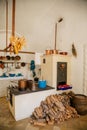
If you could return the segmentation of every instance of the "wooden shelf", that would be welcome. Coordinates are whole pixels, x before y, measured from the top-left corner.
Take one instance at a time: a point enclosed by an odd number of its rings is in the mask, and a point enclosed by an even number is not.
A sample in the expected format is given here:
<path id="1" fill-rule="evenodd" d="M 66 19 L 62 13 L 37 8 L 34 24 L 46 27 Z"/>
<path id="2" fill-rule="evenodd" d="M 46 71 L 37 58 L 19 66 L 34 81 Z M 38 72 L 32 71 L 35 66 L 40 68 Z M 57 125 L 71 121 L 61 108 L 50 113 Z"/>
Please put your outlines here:
<path id="1" fill-rule="evenodd" d="M 3 62 L 1 63 L 7 64 L 16 63 L 20 63 L 31 64 L 28 62 L 24 62 L 20 60 L 0 60 L 1 61 Z"/>
<path id="2" fill-rule="evenodd" d="M 23 77 L 25 76 L 21 76 L 17 77 L 19 76 L 16 76 L 12 77 L 0 77 L 0 80 L 17 80 L 25 78 Z"/>
<path id="3" fill-rule="evenodd" d="M 19 53 L 31 54 L 35 54 L 35 52 L 31 52 L 23 51 L 19 51 Z M 0 50 L 0 52 L 9 52 L 11 51 Z M 13 51 L 12 52 L 13 54 Z"/>

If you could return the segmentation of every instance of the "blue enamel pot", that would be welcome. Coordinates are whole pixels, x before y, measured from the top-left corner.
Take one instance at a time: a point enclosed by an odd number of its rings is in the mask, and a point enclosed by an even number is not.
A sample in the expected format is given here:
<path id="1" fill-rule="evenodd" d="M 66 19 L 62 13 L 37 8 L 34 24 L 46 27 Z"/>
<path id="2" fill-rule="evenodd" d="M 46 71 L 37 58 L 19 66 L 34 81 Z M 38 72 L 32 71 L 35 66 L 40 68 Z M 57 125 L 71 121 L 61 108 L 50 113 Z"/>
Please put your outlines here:
<path id="1" fill-rule="evenodd" d="M 46 88 L 47 85 L 46 80 L 39 80 L 38 85 L 39 88 Z"/>

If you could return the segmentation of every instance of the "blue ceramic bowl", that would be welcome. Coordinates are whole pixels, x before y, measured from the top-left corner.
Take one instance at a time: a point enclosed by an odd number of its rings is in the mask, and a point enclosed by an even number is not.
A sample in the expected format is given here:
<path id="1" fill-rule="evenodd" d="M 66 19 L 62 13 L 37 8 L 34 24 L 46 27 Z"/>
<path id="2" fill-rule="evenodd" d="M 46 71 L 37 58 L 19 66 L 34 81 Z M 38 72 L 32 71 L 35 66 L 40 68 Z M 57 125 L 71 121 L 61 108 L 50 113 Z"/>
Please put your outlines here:
<path id="1" fill-rule="evenodd" d="M 19 73 L 15 76 L 24 76 L 20 73 Z"/>
<path id="2" fill-rule="evenodd" d="M 11 77 L 15 77 L 15 74 L 11 74 L 10 72 L 9 76 Z"/>
<path id="3" fill-rule="evenodd" d="M 39 88 L 46 88 L 47 85 L 46 80 L 39 80 L 38 85 Z"/>

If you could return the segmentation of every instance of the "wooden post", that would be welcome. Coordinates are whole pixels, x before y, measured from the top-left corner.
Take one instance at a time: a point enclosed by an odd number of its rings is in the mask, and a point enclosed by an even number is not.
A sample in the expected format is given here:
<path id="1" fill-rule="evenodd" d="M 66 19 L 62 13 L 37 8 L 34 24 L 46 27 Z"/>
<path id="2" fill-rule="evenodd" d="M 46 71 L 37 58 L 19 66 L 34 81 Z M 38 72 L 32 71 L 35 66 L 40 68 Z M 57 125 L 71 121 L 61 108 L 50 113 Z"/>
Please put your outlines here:
<path id="1" fill-rule="evenodd" d="M 11 1 L 13 2 L 12 5 L 12 36 L 15 36 L 15 0 Z"/>
<path id="2" fill-rule="evenodd" d="M 6 48 L 8 45 L 8 0 L 6 0 Z"/>

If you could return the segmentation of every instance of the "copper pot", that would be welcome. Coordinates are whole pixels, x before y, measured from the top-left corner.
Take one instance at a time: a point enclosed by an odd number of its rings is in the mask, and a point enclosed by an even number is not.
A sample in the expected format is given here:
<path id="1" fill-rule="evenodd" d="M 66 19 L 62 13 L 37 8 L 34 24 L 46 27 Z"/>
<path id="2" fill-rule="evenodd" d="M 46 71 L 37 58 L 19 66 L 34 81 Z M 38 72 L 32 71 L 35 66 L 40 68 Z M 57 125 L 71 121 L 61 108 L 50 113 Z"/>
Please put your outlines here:
<path id="1" fill-rule="evenodd" d="M 31 91 L 35 91 L 38 86 L 38 83 L 37 83 L 32 80 L 28 80 L 28 87 Z"/>
<path id="2" fill-rule="evenodd" d="M 58 54 L 58 50 L 54 49 L 53 51 L 52 49 L 52 54 Z"/>
<path id="3" fill-rule="evenodd" d="M 46 50 L 45 49 L 46 55 L 48 55 L 52 54 L 52 50 Z"/>
<path id="4" fill-rule="evenodd" d="M 23 91 L 26 90 L 27 86 L 27 79 L 22 79 L 18 81 L 18 84 L 19 90 Z"/>

